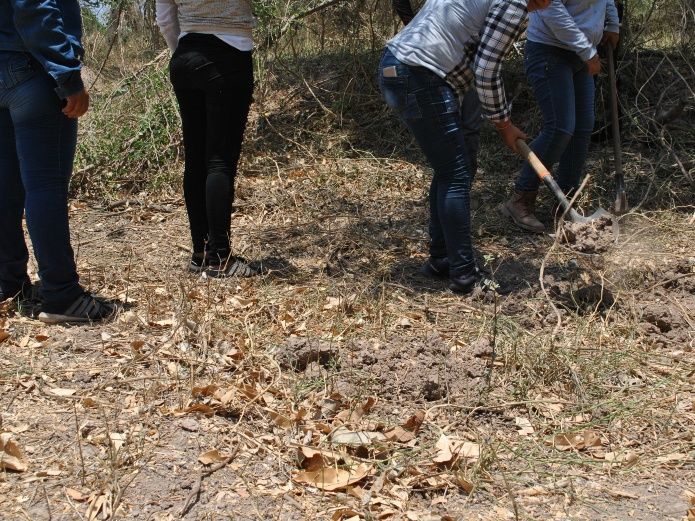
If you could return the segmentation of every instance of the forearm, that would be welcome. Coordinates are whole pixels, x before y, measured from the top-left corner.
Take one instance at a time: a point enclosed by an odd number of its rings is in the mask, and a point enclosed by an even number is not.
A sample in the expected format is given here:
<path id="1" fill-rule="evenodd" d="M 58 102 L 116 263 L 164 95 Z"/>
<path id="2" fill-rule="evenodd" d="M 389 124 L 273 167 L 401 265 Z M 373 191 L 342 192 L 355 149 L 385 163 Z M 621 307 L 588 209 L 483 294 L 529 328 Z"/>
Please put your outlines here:
<path id="1" fill-rule="evenodd" d="M 394 9 L 401 20 L 406 26 L 414 18 L 415 14 L 411 4 L 411 0 L 392 0 L 392 4 Z"/>
<path id="2" fill-rule="evenodd" d="M 62 14 L 55 0 L 12 0 L 14 15 L 14 25 L 28 50 L 44 69 L 55 81 L 57 85 L 56 92 L 59 97 L 64 99 L 83 90 L 84 86 L 81 77 L 81 56 L 83 51 L 79 42 L 70 39 L 65 29 Z"/>

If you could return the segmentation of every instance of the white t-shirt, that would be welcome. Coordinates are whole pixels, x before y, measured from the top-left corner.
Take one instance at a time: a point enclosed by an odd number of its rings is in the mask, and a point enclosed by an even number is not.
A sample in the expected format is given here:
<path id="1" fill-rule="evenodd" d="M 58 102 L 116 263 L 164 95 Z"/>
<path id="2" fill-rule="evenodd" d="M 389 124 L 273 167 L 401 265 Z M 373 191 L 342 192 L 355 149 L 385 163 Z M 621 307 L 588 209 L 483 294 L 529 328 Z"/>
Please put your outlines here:
<path id="1" fill-rule="evenodd" d="M 186 32 L 181 32 L 178 20 L 178 10 L 177 6 L 173 0 L 156 0 L 156 20 L 162 34 L 169 48 L 174 51 L 178 44 L 178 40 L 187 34 Z M 212 34 L 229 45 L 241 51 L 251 51 L 253 48 L 253 40 L 245 36 L 211 32 L 206 34 Z"/>

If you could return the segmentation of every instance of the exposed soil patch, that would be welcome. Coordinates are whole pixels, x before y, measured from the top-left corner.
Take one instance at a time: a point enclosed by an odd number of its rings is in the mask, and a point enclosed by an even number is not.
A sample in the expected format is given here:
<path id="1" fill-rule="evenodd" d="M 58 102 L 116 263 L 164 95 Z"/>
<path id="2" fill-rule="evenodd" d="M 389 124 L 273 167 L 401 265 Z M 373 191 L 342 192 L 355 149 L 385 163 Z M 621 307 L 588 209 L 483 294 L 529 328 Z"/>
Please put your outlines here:
<path id="1" fill-rule="evenodd" d="M 493 350 L 488 340 L 480 339 L 472 342 L 469 346 L 453 349 L 434 332 L 419 337 L 395 336 L 385 342 L 381 340 L 359 341 L 338 348 L 335 344 L 301 338 L 290 338 L 279 350 L 277 356 L 283 366 L 315 377 L 320 373 L 317 364 L 325 368 L 336 389 L 347 396 L 367 393 L 386 398 L 414 402 L 429 402 L 457 396 L 467 396 L 481 385 L 487 371 L 488 362 L 492 359 Z"/>
<path id="2" fill-rule="evenodd" d="M 598 254 L 606 252 L 614 242 L 614 238 L 612 228 L 612 221 L 610 217 L 603 217 L 587 223 L 581 223 L 566 221 L 559 231 L 561 241 L 575 251 L 588 254 Z"/>

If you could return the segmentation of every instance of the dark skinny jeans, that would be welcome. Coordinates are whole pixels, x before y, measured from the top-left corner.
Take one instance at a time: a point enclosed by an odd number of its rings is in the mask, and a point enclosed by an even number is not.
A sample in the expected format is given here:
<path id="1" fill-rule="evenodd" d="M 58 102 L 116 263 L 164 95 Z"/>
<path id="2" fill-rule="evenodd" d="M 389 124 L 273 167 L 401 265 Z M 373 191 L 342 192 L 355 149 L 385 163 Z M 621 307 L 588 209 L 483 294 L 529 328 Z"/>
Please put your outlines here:
<path id="1" fill-rule="evenodd" d="M 456 92 L 442 79 L 426 68 L 409 66 L 400 61 L 386 48 L 380 64 L 378 74 L 380 88 L 388 105 L 395 110 L 411 131 L 434 171 L 429 197 L 430 201 L 430 256 L 435 257 L 448 257 L 451 277 L 467 276 L 475 267 L 470 228 L 470 188 L 472 179 L 469 147 L 467 143 Z M 396 72 L 395 76 L 389 77 L 384 75 L 384 69 Z"/>
<path id="2" fill-rule="evenodd" d="M 191 33 L 181 39 L 170 63 L 170 77 L 181 112 L 185 155 L 184 194 L 189 220 L 194 252 L 199 253 L 205 252 L 225 258 L 230 254 L 230 229 L 235 177 L 254 87 L 253 76 L 252 52 L 237 50 L 213 35 Z"/>
<path id="3" fill-rule="evenodd" d="M 0 51 L 0 292 L 4 298 L 12 296 L 29 284 L 27 269 L 29 255 L 22 227 L 22 219 L 24 215 L 38 265 L 38 275 L 42 282 L 40 292 L 45 310 L 61 309 L 73 302 L 83 291 L 78 282 L 73 250 L 71 246 L 68 216 L 68 190 L 77 140 L 77 120 L 68 118 L 62 114 L 63 101 L 56 94 L 54 81 L 29 54 L 18 52 Z"/>

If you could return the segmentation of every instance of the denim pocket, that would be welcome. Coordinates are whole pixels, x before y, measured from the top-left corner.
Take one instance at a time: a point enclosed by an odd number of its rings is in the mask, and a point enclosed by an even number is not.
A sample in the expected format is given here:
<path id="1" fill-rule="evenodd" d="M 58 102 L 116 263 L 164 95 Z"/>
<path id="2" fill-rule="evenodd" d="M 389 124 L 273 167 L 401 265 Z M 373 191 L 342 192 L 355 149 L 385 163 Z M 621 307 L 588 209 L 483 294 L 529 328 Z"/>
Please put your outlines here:
<path id="1" fill-rule="evenodd" d="M 34 66 L 31 60 L 28 56 L 22 56 L 9 62 L 4 71 L 0 72 L 0 86 L 7 89 L 11 89 L 36 75 L 37 71 Z"/>

